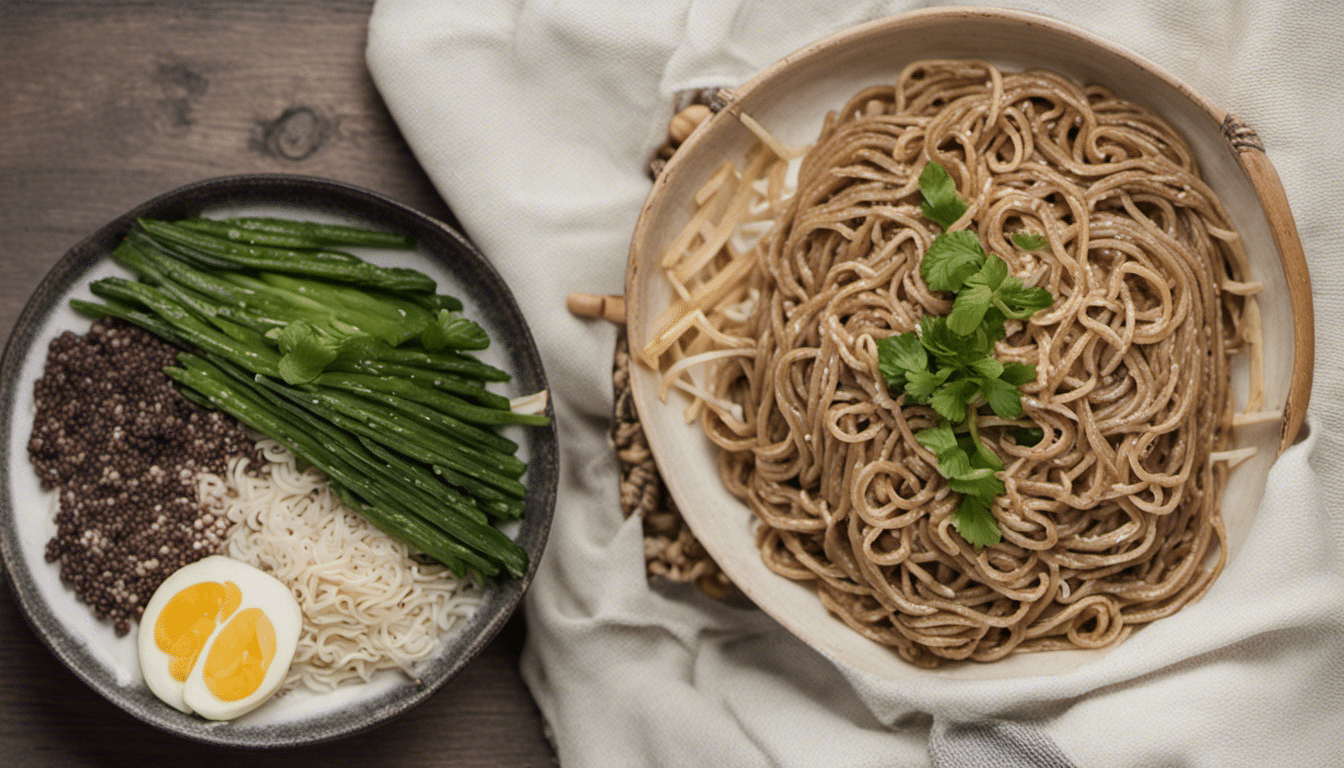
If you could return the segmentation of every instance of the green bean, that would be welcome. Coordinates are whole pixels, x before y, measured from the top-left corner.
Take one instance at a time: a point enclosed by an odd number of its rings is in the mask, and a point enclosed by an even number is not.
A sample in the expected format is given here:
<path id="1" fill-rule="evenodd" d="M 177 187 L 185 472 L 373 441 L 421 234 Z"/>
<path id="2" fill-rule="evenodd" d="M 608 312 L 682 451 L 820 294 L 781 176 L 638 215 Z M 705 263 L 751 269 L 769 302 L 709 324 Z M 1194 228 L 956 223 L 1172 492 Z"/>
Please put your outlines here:
<path id="1" fill-rule="evenodd" d="M 351 397 L 352 390 L 336 391 L 329 387 L 310 385 L 299 385 L 301 391 L 327 398 L 327 403 L 358 419 L 361 413 L 367 414 L 366 423 L 379 422 L 379 426 L 394 430 L 408 439 L 419 439 L 426 445 L 449 454 L 463 461 L 473 463 L 483 470 L 490 470 L 512 478 L 520 477 L 526 469 L 526 464 L 509 453 L 491 445 L 482 445 L 475 440 L 480 430 L 472 425 L 445 418 L 439 413 L 394 395 L 365 390 Z"/>
<path id="2" fill-rule="evenodd" d="M 238 313 L 221 312 L 222 308 L 208 297 L 170 279 L 158 272 L 145 260 L 138 259 L 141 255 L 128 241 L 123 245 L 121 262 L 138 269 L 149 284 L 155 286 L 168 299 L 177 303 L 237 342 L 258 347 L 268 345 L 263 335 L 270 328 L 255 326 L 248 322 L 240 324 L 230 319 Z"/>
<path id="3" fill-rule="evenodd" d="M 226 280 L 209 271 L 194 267 L 165 251 L 154 241 L 141 232 L 132 232 L 113 252 L 114 258 L 143 278 L 149 279 L 153 282 L 171 281 L 211 298 L 222 305 L 260 307 L 267 301 L 266 297 L 258 295 L 255 290 Z"/>
<path id="4" fill-rule="evenodd" d="M 319 398 L 325 405 L 373 427 L 421 445 L 437 454 L 441 459 L 437 462 L 510 494 L 522 497 L 524 492 L 521 484 L 516 481 L 526 468 L 524 463 L 499 451 L 485 449 L 461 442 L 459 436 L 441 423 L 436 425 L 423 421 L 409 409 L 403 411 L 380 402 L 366 399 L 326 388 L 303 385 L 298 388 L 306 395 Z"/>
<path id="5" fill-rule="evenodd" d="M 368 454 L 360 454 L 354 442 L 320 420 L 300 418 L 301 412 L 276 407 L 280 401 L 269 401 L 264 389 L 248 394 L 238 392 L 246 379 L 237 373 L 230 373 L 192 356 L 183 355 L 182 362 L 187 375 L 171 374 L 207 397 L 219 399 L 233 395 L 231 415 L 269 435 L 272 430 L 286 434 L 292 442 L 300 445 L 306 461 L 321 469 L 332 478 L 374 503 L 374 513 L 383 515 L 395 525 L 388 533 L 417 533 L 417 520 L 430 524 L 470 548 L 452 553 L 492 576 L 498 569 L 495 563 L 472 554 L 473 550 L 496 560 L 512 573 L 520 575 L 526 563 L 526 555 L 517 544 L 499 531 L 476 518 L 441 514 L 435 506 L 417 499 L 410 487 L 387 481 L 386 467 Z M 395 511 L 403 506 L 422 511 L 413 516 L 399 514 Z M 422 537 L 427 532 L 420 529 L 417 535 Z M 234 379 L 232 387 L 225 376 Z"/>
<path id="6" fill-rule="evenodd" d="M 253 372 L 271 376 L 279 376 L 279 355 L 268 347 L 242 343 L 205 324 L 188 310 L 148 285 L 114 277 L 98 279 L 90 284 L 90 289 L 96 296 L 141 304 L 173 326 L 176 337 L 189 344 L 219 354 Z"/>
<path id="7" fill-rule="evenodd" d="M 145 250 L 154 251 L 199 270 L 232 270 L 238 268 L 234 261 L 179 244 L 170 243 L 151 237 L 141 227 L 128 232 L 127 239 L 137 241 L 137 245 Z"/>
<path id="8" fill-rule="evenodd" d="M 459 471 L 446 463 L 442 454 L 420 443 L 402 439 L 396 434 L 374 428 L 356 418 L 350 417 L 313 399 L 303 399 L 297 396 L 292 401 L 339 428 L 380 444 L 389 449 L 403 454 L 411 459 L 430 465 L 435 473 L 447 483 L 474 498 L 480 506 L 498 502 L 506 503 L 519 501 L 521 497 L 512 493 L 507 493 L 468 474 Z M 300 393 L 286 393 L 287 397 Z"/>
<path id="9" fill-rule="evenodd" d="M 376 404 L 337 392 L 325 391 L 305 391 L 305 393 L 317 397 L 326 405 L 394 438 L 390 447 L 405 446 L 407 441 L 428 451 L 435 465 L 446 467 L 477 482 L 496 489 L 506 495 L 521 498 L 525 496 L 525 488 L 517 478 L 522 475 L 523 466 L 504 468 L 497 465 L 488 454 L 460 443 L 444 434 L 427 429 L 401 414 L 389 409 L 379 409 Z"/>
<path id="10" fill-rule="evenodd" d="M 402 380 L 369 377 L 376 381 L 371 385 L 360 379 L 356 379 L 357 374 L 344 374 L 327 372 L 319 375 L 312 383 L 317 386 L 341 389 L 381 403 L 435 428 L 446 428 L 456 437 L 466 442 L 511 458 L 518 448 L 515 442 L 485 428 L 458 418 L 454 414 L 408 394 L 409 389 Z M 430 395 L 440 394 L 430 391 Z"/>
<path id="11" fill-rule="evenodd" d="M 423 350 L 389 347 L 369 351 L 375 360 L 411 365 L 432 370 L 444 371 L 483 381 L 506 382 L 511 378 L 508 373 L 467 354 L 454 352 L 431 352 Z"/>
<path id="12" fill-rule="evenodd" d="M 179 246 L 229 262 L 236 268 L 256 269 L 325 278 L 345 282 L 359 282 L 381 288 L 397 291 L 432 293 L 436 286 L 433 279 L 415 270 L 402 267 L 383 267 L 364 261 L 349 261 L 344 254 L 333 254 L 323 251 L 283 249 L 241 244 L 167 222 L 140 218 L 138 225 L 159 243 L 171 246 Z"/>
<path id="13" fill-rule="evenodd" d="M 113 250 L 113 258 L 145 281 L 176 297 L 190 297 L 194 309 L 212 319 L 221 318 L 250 329 L 263 336 L 268 332 L 285 327 L 289 321 L 271 316 L 253 307 L 263 303 L 246 288 L 222 280 L 209 273 L 198 270 L 158 250 L 156 246 L 138 233 L 134 233 Z"/>
<path id="14" fill-rule="evenodd" d="M 383 360 L 338 360 L 327 367 L 329 372 L 360 374 L 377 377 L 394 377 L 410 381 L 428 389 L 445 391 L 487 407 L 504 409 L 511 407 L 509 398 L 486 389 L 478 380 L 442 371 L 436 371 Z"/>
<path id="15" fill-rule="evenodd" d="M 444 483 L 430 470 L 426 469 L 423 465 L 417 464 L 373 441 L 361 436 L 354 437 L 363 448 L 386 464 L 389 471 L 395 474 L 395 479 L 412 484 L 435 496 L 438 500 L 449 508 L 481 522 L 486 522 L 486 515 L 478 505 L 475 499 Z"/>
<path id="16" fill-rule="evenodd" d="M 236 230 L 240 233 L 235 239 L 242 239 L 248 236 L 263 236 L 295 238 L 321 245 L 350 245 L 391 248 L 401 248 L 412 247 L 416 241 L 411 236 L 359 227 L 329 224 L 272 217 L 234 217 L 211 222 L 211 226 L 219 225 Z M 195 224 L 209 219 L 195 219 L 190 221 Z"/>
<path id="17" fill-rule="evenodd" d="M 522 517 L 525 511 L 525 506 L 523 500 L 511 499 L 504 500 L 482 500 L 478 502 L 478 506 L 491 516 L 499 520 L 516 520 Z"/>
<path id="18" fill-rule="evenodd" d="M 333 243 L 328 243 L 298 234 L 241 227 L 226 220 L 216 220 L 205 218 L 189 218 L 173 221 L 177 225 L 224 239 L 245 244 L 296 250 L 303 249 L 319 250 Z M 355 261 L 359 258 L 351 254 L 344 254 L 348 261 Z M 332 253 L 342 253 L 338 251 L 328 251 Z"/>
<path id="19" fill-rule="evenodd" d="M 313 279 L 299 278 L 275 272 L 260 272 L 256 280 L 278 292 L 276 296 L 300 296 L 325 308 L 329 314 L 381 338 L 393 345 L 401 344 L 421 334 L 436 321 L 429 311 L 415 303 L 390 294 L 380 293 L 376 295 L 364 289 L 346 285 L 337 285 Z"/>
<path id="20" fill-rule="evenodd" d="M 417 293 L 405 295 L 408 299 L 414 301 L 428 311 L 436 313 L 440 310 L 459 311 L 463 309 L 463 304 L 459 298 L 446 294 L 434 294 Z"/>
<path id="21" fill-rule="evenodd" d="M 196 365 L 184 368 L 168 367 L 164 372 L 176 382 L 195 391 L 215 407 L 253 428 L 285 443 L 296 456 L 318 468 L 327 476 L 333 490 L 354 508 L 357 503 L 342 486 L 355 485 L 367 490 L 368 483 L 317 441 L 305 438 L 303 430 L 287 422 L 278 413 L 270 412 L 248 395 L 230 386 Z M 452 568 L 460 574 L 464 568 L 461 545 L 454 546 L 446 535 L 435 536 L 428 525 L 394 509 L 360 504 L 361 512 L 379 529 L 411 545 Z M 487 574 L 492 575 L 499 570 L 487 560 L 476 564 Z M 473 560 L 483 560 L 469 551 Z"/>
<path id="22" fill-rule="evenodd" d="M 341 428 L 376 441 L 393 450 L 425 463 L 446 468 L 454 474 L 454 484 L 471 494 L 489 499 L 524 498 L 526 490 L 522 483 L 481 462 L 461 446 L 408 422 L 404 419 L 351 397 L 341 397 L 339 393 L 311 391 L 311 387 L 301 390 L 264 378 L 258 380 L 262 385 Z"/>
<path id="23" fill-rule="evenodd" d="M 400 482 L 392 483 L 389 494 L 396 496 L 429 520 L 437 519 L 444 508 L 456 511 L 481 523 L 487 522 L 484 515 L 471 498 L 438 481 L 431 472 L 389 452 L 384 459 L 382 452 L 367 451 L 368 446 L 357 436 L 342 430 L 302 409 L 291 409 L 287 400 L 270 388 L 258 385 L 259 377 L 248 378 L 224 360 L 210 360 L 217 368 L 271 407 L 302 423 L 310 435 L 322 438 L 323 442 L 331 448 L 350 457 L 373 472 L 373 477 L 382 478 L 392 475 Z"/>
<path id="24" fill-rule="evenodd" d="M 395 512 L 390 514 L 384 508 L 363 502 L 341 484 L 328 480 L 330 489 L 344 505 L 354 511 L 383 533 L 431 557 L 447 567 L 460 578 L 470 573 L 477 574 L 477 578 L 483 580 L 498 573 L 498 567 L 483 568 L 474 566 L 469 569 L 463 561 L 460 545 L 455 545 L 451 540 L 443 539 L 425 525 L 400 518 Z"/>
<path id="25" fill-rule="evenodd" d="M 516 455 L 520 445 L 494 429 L 504 425 L 549 425 L 547 416 L 513 413 L 509 398 L 486 389 L 486 383 L 509 381 L 510 374 L 462 350 L 484 348 L 490 340 L 479 324 L 455 314 L 463 305 L 457 297 L 436 293 L 433 279 L 413 269 L 374 266 L 332 245 L 409 247 L 411 240 L 379 232 L 257 217 L 233 219 L 140 220 L 113 252 L 114 261 L 135 273 L 139 282 L 113 277 L 92 281 L 90 291 L 105 303 L 71 300 L 71 307 L 85 314 L 118 317 L 198 355 L 184 355 L 168 371 L 191 402 L 220 410 L 291 447 L 297 457 L 325 472 L 336 496 L 382 530 L 461 573 L 523 575 L 527 553 L 489 522 L 519 518 L 524 512 L 526 463 Z"/>
<path id="26" fill-rule="evenodd" d="M 413 382 L 388 376 L 370 376 L 354 373 L 327 372 L 318 377 L 317 383 L 358 393 L 370 398 L 388 393 L 428 406 L 439 412 L 460 421 L 475 424 L 493 426 L 516 424 L 543 426 L 549 425 L 550 419 L 543 414 L 525 414 L 502 408 L 479 406 L 447 393 L 423 387 Z"/>
<path id="27" fill-rule="evenodd" d="M 173 327 L 156 316 L 130 307 L 119 301 L 107 299 L 107 303 L 90 302 L 82 299 L 71 299 L 69 305 L 77 312 L 95 318 L 109 316 L 123 320 L 155 335 L 167 342 L 184 347 L 190 345 Z"/>

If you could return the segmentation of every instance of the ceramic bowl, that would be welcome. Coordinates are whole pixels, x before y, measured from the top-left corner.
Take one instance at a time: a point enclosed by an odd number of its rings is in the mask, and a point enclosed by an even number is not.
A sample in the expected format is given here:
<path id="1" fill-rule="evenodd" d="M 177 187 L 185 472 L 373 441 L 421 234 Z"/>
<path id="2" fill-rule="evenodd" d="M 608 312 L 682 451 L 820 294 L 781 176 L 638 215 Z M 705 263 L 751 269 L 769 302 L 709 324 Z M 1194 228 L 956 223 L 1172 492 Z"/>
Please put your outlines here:
<path id="1" fill-rule="evenodd" d="M 1313 345 L 1311 293 L 1303 253 L 1282 187 L 1253 130 L 1145 60 L 1102 39 L 1045 17 L 1008 10 L 938 9 L 900 15 L 846 30 L 796 51 L 719 98 L 725 106 L 703 122 L 673 154 L 654 184 L 633 235 L 625 297 L 630 350 L 640 350 L 652 332 L 652 322 L 670 302 L 671 292 L 655 261 L 695 209 L 692 197 L 725 159 L 739 163 L 757 139 L 738 116 L 747 113 L 787 146 L 805 146 L 815 138 L 825 114 L 866 85 L 893 81 L 906 63 L 927 58 L 985 59 L 1007 71 L 1044 67 L 1079 81 L 1107 86 L 1119 96 L 1155 109 L 1187 137 L 1209 183 L 1219 193 L 1244 239 L 1256 278 L 1265 284 L 1260 300 L 1263 315 L 1267 409 L 1282 409 L 1282 421 L 1257 430 L 1238 430 L 1239 445 L 1257 445 L 1258 452 L 1234 471 L 1223 499 L 1229 557 L 1235 558 L 1259 505 L 1268 469 L 1281 448 L 1291 442 L 1301 426 L 1310 389 Z M 799 637 L 828 656 L 861 671 L 887 679 L 935 676 L 997 678 L 1064 672 L 1110 651 L 1076 650 L 1014 655 L 990 664 L 953 664 L 931 672 L 905 663 L 891 649 L 869 641 L 826 612 L 811 586 L 790 581 L 768 570 L 757 553 L 747 508 L 718 482 L 713 449 L 696 424 L 684 423 L 683 404 L 659 399 L 657 375 L 646 366 L 631 363 L 632 396 L 655 459 L 674 500 L 699 540 L 743 593 Z"/>
<path id="2" fill-rule="evenodd" d="M 485 326 L 494 342 L 482 357 L 514 375 L 505 394 L 517 396 L 546 389 L 546 379 L 532 336 L 507 285 L 475 247 L 454 228 L 376 193 L 330 180 L 286 175 L 248 175 L 212 179 L 174 190 L 141 205 L 108 224 L 66 253 L 40 284 L 16 323 L 0 364 L 0 426 L 5 433 L 0 495 L 0 550 L 14 596 L 39 637 L 66 666 L 100 694 L 143 721 L 177 735 L 204 743 L 255 748 L 286 747 L 338 739 L 392 719 L 426 700 L 475 657 L 500 630 L 519 603 L 545 546 L 554 504 L 558 462 L 555 426 L 519 431 L 520 455 L 528 460 L 526 509 L 521 522 L 505 529 L 529 554 L 530 567 L 524 577 L 488 585 L 476 613 L 444 637 L 437 653 L 417 668 L 418 682 L 398 672 L 379 672 L 370 682 L 321 695 L 299 689 L 272 700 L 236 721 L 211 722 L 176 711 L 153 696 L 141 680 L 135 649 L 135 632 L 119 638 L 60 582 L 57 565 L 44 562 L 43 548 L 55 531 L 51 492 L 43 491 L 26 453 L 33 420 L 33 383 L 41 375 L 49 341 L 64 330 L 86 332 L 91 321 L 68 308 L 69 298 L 94 299 L 86 287 L 92 279 L 112 274 L 127 275 L 108 256 L 137 217 L 169 219 L 190 216 L 286 215 L 333 223 L 345 223 L 413 234 L 415 249 L 359 254 L 374 262 L 415 267 L 437 279 L 442 290 L 463 298 L 465 314 Z"/>

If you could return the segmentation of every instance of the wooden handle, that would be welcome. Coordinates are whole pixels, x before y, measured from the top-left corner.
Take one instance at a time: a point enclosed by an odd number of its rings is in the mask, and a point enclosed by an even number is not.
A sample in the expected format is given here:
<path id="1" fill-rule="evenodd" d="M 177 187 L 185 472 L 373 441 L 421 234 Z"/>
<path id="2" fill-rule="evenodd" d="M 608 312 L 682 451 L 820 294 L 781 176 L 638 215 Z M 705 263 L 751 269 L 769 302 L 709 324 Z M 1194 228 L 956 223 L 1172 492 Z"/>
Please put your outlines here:
<path id="1" fill-rule="evenodd" d="M 1302 428 L 1311 391 L 1314 369 L 1314 312 L 1308 267 L 1304 251 L 1280 177 L 1265 153 L 1262 142 L 1254 130 L 1233 114 L 1228 113 L 1223 118 L 1222 131 L 1243 166 L 1267 216 L 1289 287 L 1294 329 L 1293 370 L 1286 401 L 1279 449 L 1281 453 L 1294 442 Z"/>

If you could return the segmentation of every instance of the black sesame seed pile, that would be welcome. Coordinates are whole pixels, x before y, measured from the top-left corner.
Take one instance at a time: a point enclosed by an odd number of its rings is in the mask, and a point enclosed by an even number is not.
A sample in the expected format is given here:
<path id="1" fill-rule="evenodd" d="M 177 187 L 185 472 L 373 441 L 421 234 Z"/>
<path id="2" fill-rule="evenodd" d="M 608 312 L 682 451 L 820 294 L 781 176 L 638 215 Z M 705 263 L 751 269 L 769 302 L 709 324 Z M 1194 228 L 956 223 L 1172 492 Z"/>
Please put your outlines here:
<path id="1" fill-rule="evenodd" d="M 197 502 L 197 475 L 201 472 L 224 473 L 230 456 L 250 456 L 252 466 L 261 466 L 250 436 L 230 417 L 200 407 L 183 398 L 161 369 L 173 363 L 179 350 L 125 321 L 107 318 L 96 321 L 86 335 L 65 332 L 50 343 L 43 376 L 35 384 L 35 419 L 28 452 L 45 489 L 58 489 L 57 533 L 46 547 L 47 562 L 59 562 L 61 578 L 101 619 L 112 621 L 117 636 L 126 634 L 162 581 L 180 567 L 221 550 L 229 522 L 205 512 Z"/>

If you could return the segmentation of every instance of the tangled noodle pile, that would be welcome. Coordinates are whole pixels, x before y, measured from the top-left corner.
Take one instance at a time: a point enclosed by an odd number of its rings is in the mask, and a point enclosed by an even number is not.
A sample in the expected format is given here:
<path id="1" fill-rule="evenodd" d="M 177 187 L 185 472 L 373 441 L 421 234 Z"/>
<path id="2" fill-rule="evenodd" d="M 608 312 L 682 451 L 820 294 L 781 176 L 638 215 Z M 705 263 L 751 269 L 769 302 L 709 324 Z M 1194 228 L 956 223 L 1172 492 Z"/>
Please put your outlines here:
<path id="1" fill-rule="evenodd" d="M 922 667 L 957 660 L 991 661 L 1018 651 L 1105 646 L 1125 637 L 1133 627 L 1173 613 L 1205 591 L 1223 565 L 1220 495 L 1236 451 L 1228 451 L 1234 419 L 1228 356 L 1258 345 L 1258 312 L 1238 236 L 1177 132 L 1151 111 L 1048 71 L 1006 73 L 974 61 L 923 61 L 907 67 L 895 84 L 868 88 L 827 119 L 820 135 L 792 169 L 768 135 L 740 175 L 733 172 L 700 195 L 706 209 L 729 220 L 763 219 L 770 228 L 751 246 L 738 249 L 707 224 L 688 230 L 668 268 L 685 282 L 643 358 L 666 371 L 665 385 L 689 391 L 706 432 L 719 447 L 722 479 L 754 512 L 760 553 L 771 569 L 792 579 L 812 581 L 828 609 L 858 631 Z M 893 397 L 878 372 L 876 340 L 915 329 L 921 315 L 949 312 L 949 296 L 931 291 L 920 276 L 920 258 L 939 230 L 921 214 L 918 177 L 929 161 L 946 167 L 970 208 L 950 229 L 970 229 L 1026 283 L 1050 290 L 1055 304 L 1024 322 L 1010 321 L 996 357 L 1036 365 L 1036 379 L 1022 386 L 1023 418 L 1011 421 L 983 412 L 979 433 L 1003 460 L 1005 489 L 992 510 L 1004 538 L 997 546 L 974 548 L 952 526 L 958 498 L 913 434 L 935 422 L 932 409 Z M 1040 233 L 1049 245 L 1031 252 L 1013 244 L 1015 232 Z M 1036 445 L 1018 445 L 1024 425 L 1045 434 Z M 733 193 L 761 200 L 755 213 Z M 1246 411 L 1262 407 L 1254 385 Z M 795 171 L 792 195 L 779 192 Z"/>

